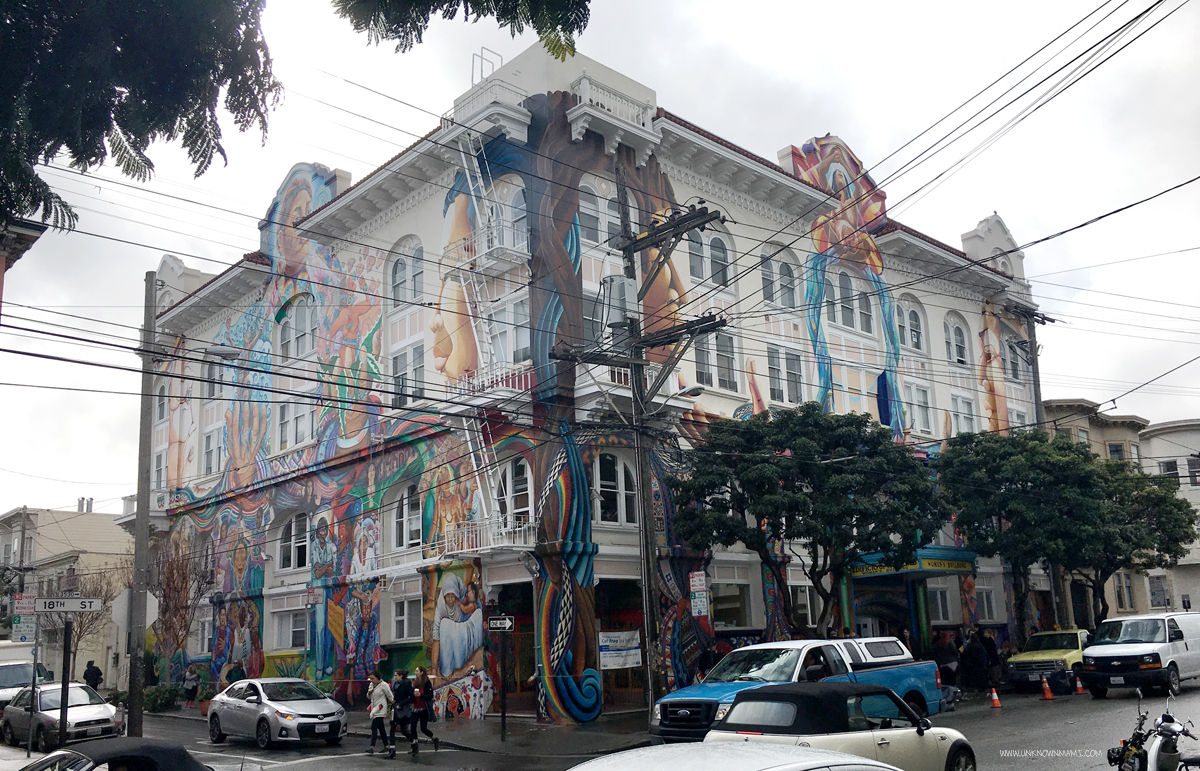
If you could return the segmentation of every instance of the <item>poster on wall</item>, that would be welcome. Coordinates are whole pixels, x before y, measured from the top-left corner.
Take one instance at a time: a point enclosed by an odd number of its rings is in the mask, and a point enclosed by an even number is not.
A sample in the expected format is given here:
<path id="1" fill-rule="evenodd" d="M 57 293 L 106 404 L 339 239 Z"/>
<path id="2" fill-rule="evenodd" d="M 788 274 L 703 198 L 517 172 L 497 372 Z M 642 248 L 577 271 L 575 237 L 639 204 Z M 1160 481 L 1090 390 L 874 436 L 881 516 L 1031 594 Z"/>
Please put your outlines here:
<path id="1" fill-rule="evenodd" d="M 710 607 L 706 573 L 702 570 L 689 573 L 689 583 L 691 615 L 707 630 L 711 633 L 710 612 Z"/>
<path id="2" fill-rule="evenodd" d="M 642 660 L 640 638 L 640 630 L 631 630 L 627 631 L 598 631 L 599 662 L 601 670 L 634 668 L 642 666 Z"/>

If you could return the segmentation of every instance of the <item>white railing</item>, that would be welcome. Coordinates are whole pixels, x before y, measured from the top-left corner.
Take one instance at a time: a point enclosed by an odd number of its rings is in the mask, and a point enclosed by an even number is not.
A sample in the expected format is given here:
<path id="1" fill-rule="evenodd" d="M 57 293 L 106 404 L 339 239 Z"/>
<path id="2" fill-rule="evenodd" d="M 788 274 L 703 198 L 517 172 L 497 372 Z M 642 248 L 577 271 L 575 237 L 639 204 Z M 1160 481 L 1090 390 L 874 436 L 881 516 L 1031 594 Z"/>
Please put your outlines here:
<path id="1" fill-rule="evenodd" d="M 522 90 L 503 81 L 490 78 L 481 83 L 455 102 L 454 108 L 443 115 L 441 128 L 446 129 L 457 123 L 464 123 L 493 103 L 518 106 L 527 98 L 527 94 Z"/>
<path id="2" fill-rule="evenodd" d="M 507 218 L 492 216 L 484 227 L 478 228 L 469 236 L 448 245 L 445 251 L 446 263 L 458 267 L 464 267 L 474 260 L 482 258 L 485 263 L 488 257 L 500 257 L 504 253 L 515 255 L 527 256 L 529 252 L 529 232 L 526 220 L 511 221 Z M 497 208 L 508 208 L 498 204 Z"/>
<path id="3" fill-rule="evenodd" d="M 410 565 L 415 566 L 456 556 L 502 548 L 533 548 L 537 541 L 537 525 L 531 521 L 512 521 L 499 518 L 491 518 L 478 522 L 462 522 L 452 525 L 449 531 L 427 544 L 405 548 L 384 554 L 380 562 L 382 568 L 395 568 Z"/>
<path id="4" fill-rule="evenodd" d="M 532 389 L 535 385 L 532 365 L 527 362 L 513 364 L 505 362 L 494 361 L 446 382 L 447 393 L 452 396 L 467 396 L 498 391 L 524 391 Z"/>
<path id="5" fill-rule="evenodd" d="M 648 103 L 639 102 L 623 94 L 596 81 L 584 74 L 572 84 L 572 92 L 577 95 L 582 103 L 587 103 L 616 117 L 649 130 L 654 117 L 652 106 Z"/>

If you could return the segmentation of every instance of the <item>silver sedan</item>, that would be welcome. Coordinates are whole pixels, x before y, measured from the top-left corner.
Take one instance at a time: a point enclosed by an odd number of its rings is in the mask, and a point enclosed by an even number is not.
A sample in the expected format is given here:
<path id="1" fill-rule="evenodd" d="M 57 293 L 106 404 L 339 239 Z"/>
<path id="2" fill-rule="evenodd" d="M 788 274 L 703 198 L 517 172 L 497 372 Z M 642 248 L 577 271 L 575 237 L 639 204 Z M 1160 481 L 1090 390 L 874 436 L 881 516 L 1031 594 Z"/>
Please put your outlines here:
<path id="1" fill-rule="evenodd" d="M 38 687 L 36 693 L 30 688 L 22 689 L 4 709 L 0 722 L 0 733 L 9 745 L 27 741 L 32 730 L 35 743 L 40 751 L 47 752 L 58 744 L 59 723 L 61 699 L 61 688 L 58 684 L 48 687 Z M 119 730 L 115 722 L 116 708 L 109 704 L 87 685 L 71 683 L 68 690 L 66 739 L 70 742 L 118 735 Z M 29 708 L 35 698 L 37 702 L 31 719 Z"/>
<path id="2" fill-rule="evenodd" d="M 238 681 L 213 698 L 209 708 L 209 738 L 215 743 L 223 742 L 227 736 L 250 738 L 263 750 L 278 742 L 295 742 L 308 739 L 324 739 L 328 745 L 338 744 L 347 732 L 346 712 L 342 707 L 306 680 L 295 678 L 259 678 Z"/>

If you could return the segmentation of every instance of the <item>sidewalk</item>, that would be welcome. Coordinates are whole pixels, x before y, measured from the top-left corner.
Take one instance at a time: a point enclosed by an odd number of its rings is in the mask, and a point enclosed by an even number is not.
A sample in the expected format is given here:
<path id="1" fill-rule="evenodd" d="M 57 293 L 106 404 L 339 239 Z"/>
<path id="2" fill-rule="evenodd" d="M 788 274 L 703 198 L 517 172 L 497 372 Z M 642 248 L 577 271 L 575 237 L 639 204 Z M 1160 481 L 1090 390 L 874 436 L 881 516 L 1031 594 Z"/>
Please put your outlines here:
<path id="1" fill-rule="evenodd" d="M 614 752 L 650 744 L 646 714 L 640 711 L 603 717 L 592 723 L 579 725 L 539 724 L 527 718 L 508 718 L 506 741 L 501 741 L 499 716 L 489 716 L 484 720 L 459 719 L 429 724 L 430 728 L 445 746 L 463 750 L 490 753 L 550 756 L 589 755 Z M 370 721 L 365 711 L 349 711 L 347 715 L 349 736 L 366 738 L 370 737 Z M 148 717 L 193 721 L 202 725 L 207 721 L 195 708 L 161 713 L 147 713 Z"/>
<path id="2" fill-rule="evenodd" d="M 26 765 L 42 757 L 41 753 L 34 751 L 31 757 L 27 760 L 25 748 L 17 748 L 8 746 L 0 741 L 0 771 L 17 771 Z"/>

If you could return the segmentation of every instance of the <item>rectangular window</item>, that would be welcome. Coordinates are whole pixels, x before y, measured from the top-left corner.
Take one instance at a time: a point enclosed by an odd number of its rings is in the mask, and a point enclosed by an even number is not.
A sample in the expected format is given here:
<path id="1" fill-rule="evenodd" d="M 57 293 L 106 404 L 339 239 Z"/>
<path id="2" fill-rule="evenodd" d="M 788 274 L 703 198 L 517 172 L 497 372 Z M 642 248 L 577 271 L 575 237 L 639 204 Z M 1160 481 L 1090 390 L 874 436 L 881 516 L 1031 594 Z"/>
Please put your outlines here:
<path id="1" fill-rule="evenodd" d="M 392 361 L 393 383 L 392 406 L 397 408 L 407 406 L 410 400 L 424 398 L 424 345 L 417 345 L 406 351 L 403 351 L 393 356 Z"/>
<path id="2" fill-rule="evenodd" d="M 951 407 L 955 435 L 962 433 L 971 433 L 975 431 L 974 405 L 973 400 L 957 396 L 951 396 Z"/>
<path id="3" fill-rule="evenodd" d="M 1023 427 L 1027 425 L 1027 414 L 1017 411 L 1014 414 L 1014 418 L 1011 424 L 1015 427 Z"/>
<path id="4" fill-rule="evenodd" d="M 581 205 L 578 217 L 580 228 L 581 238 L 586 241 L 596 244 L 599 240 L 599 218 L 596 213 L 588 212 L 584 211 Z"/>
<path id="5" fill-rule="evenodd" d="M 905 389 L 906 404 L 909 414 L 910 429 L 924 433 L 931 433 L 931 412 L 930 397 L 928 388 L 921 386 L 906 384 Z"/>
<path id="6" fill-rule="evenodd" d="M 1134 444 L 1130 444 L 1129 448 L 1130 452 L 1129 456 L 1131 461 L 1136 464 L 1140 464 L 1140 449 L 1138 445 Z"/>
<path id="7" fill-rule="evenodd" d="M 289 445 L 291 425 L 290 420 L 290 404 L 279 404 L 279 450 L 282 451 L 287 449 Z"/>
<path id="8" fill-rule="evenodd" d="M 598 295 L 584 293 L 582 300 L 582 306 L 584 330 L 586 337 L 585 343 L 597 343 L 601 341 L 606 331 L 603 326 L 603 319 L 604 307 L 600 304 Z"/>
<path id="9" fill-rule="evenodd" d="M 1125 587 L 1126 599 L 1129 609 L 1133 610 L 1134 608 L 1133 590 L 1132 583 L 1132 576 L 1129 574 L 1125 574 Z"/>
<path id="10" fill-rule="evenodd" d="M 308 537 L 308 519 L 306 514 L 301 514 L 284 523 L 279 540 L 279 570 L 300 569 L 307 567 Z"/>
<path id="11" fill-rule="evenodd" d="M 201 654 L 211 653 L 213 646 L 213 624 L 212 620 L 205 619 L 200 621 L 199 632 L 199 650 Z"/>
<path id="12" fill-rule="evenodd" d="M 1112 460 L 1121 461 L 1125 460 L 1125 454 L 1123 445 L 1119 444 L 1109 444 L 1108 446 L 1109 458 Z"/>
<path id="13" fill-rule="evenodd" d="M 944 588 L 929 588 L 928 593 L 930 618 L 932 622 L 948 623 L 950 621 L 949 614 L 948 590 Z"/>
<path id="14" fill-rule="evenodd" d="M 993 589 L 980 589 L 976 588 L 977 611 L 978 617 L 981 622 L 992 622 L 996 620 L 995 613 L 993 593 Z"/>
<path id="15" fill-rule="evenodd" d="M 780 349 L 769 345 L 767 349 L 768 361 L 768 375 L 770 395 L 770 400 L 783 402 L 784 398 L 781 358 L 781 353 Z"/>
<path id="16" fill-rule="evenodd" d="M 156 453 L 155 458 L 154 485 L 155 489 L 160 489 L 164 487 L 165 458 L 163 453 Z"/>
<path id="17" fill-rule="evenodd" d="M 1062 438 L 1071 441 L 1071 432 L 1069 428 L 1061 428 L 1055 427 L 1054 432 L 1055 438 Z"/>
<path id="18" fill-rule="evenodd" d="M 810 585 L 792 585 L 790 588 L 793 606 L 801 617 L 805 619 L 808 626 L 815 626 L 820 612 L 820 603 L 815 588 Z"/>
<path id="19" fill-rule="evenodd" d="M 275 614 L 276 624 L 276 649 L 307 649 L 308 617 L 308 611 L 298 611 Z"/>
<path id="20" fill-rule="evenodd" d="M 698 383 L 709 386 L 714 384 L 711 356 L 711 337 L 707 337 L 697 341 L 695 346 L 696 366 L 696 375 Z"/>
<path id="21" fill-rule="evenodd" d="M 737 392 L 737 380 L 735 370 L 735 360 L 734 341 L 732 336 L 717 332 L 716 337 L 716 359 L 718 383 L 718 387 Z"/>
<path id="22" fill-rule="evenodd" d="M 514 348 L 513 359 L 514 363 L 531 360 L 530 321 L 529 300 L 521 300 L 513 303 L 514 341 Z"/>
<path id="23" fill-rule="evenodd" d="M 1178 478 L 1179 474 L 1178 469 L 1178 463 L 1175 459 L 1168 461 L 1162 461 L 1158 463 L 1159 470 L 1159 474 L 1165 476 L 1172 476 Z"/>
<path id="24" fill-rule="evenodd" d="M 789 352 L 785 356 L 785 365 L 788 399 L 789 403 L 797 404 L 803 401 L 802 380 L 802 366 L 800 354 Z"/>
<path id="25" fill-rule="evenodd" d="M 1200 486 L 1200 458 L 1188 457 L 1187 462 L 1190 486 Z"/>
<path id="26" fill-rule="evenodd" d="M 223 429 L 218 429 L 204 434 L 204 448 L 203 463 L 205 476 L 220 472 L 224 466 L 223 447 Z"/>
<path id="27" fill-rule="evenodd" d="M 711 616 L 715 628 L 741 628 L 750 626 L 750 603 L 749 584 L 728 584 L 714 583 L 711 588 L 712 594 Z"/>
<path id="28" fill-rule="evenodd" d="M 422 599 L 417 599 L 394 600 L 394 638 L 397 641 L 422 639 Z"/>
<path id="29" fill-rule="evenodd" d="M 1090 435 L 1087 429 L 1078 428 L 1077 431 L 1077 442 L 1084 444 L 1090 444 Z"/>
<path id="30" fill-rule="evenodd" d="M 293 446 L 297 446 L 305 443 L 308 439 L 308 431 L 307 424 L 308 412 L 303 409 L 303 405 L 299 404 L 294 406 L 294 416 L 293 420 L 294 426 L 294 437 Z"/>
<path id="31" fill-rule="evenodd" d="M 507 309 L 501 306 L 488 314 L 491 328 L 491 338 L 493 358 L 494 361 L 507 364 L 512 362 L 509 344 L 510 339 Z"/>
<path id="32" fill-rule="evenodd" d="M 410 485 L 404 497 L 406 509 L 406 533 L 407 545 L 411 547 L 420 546 L 422 539 L 422 510 L 421 501 L 416 485 Z"/>
<path id="33" fill-rule="evenodd" d="M 687 234 L 689 253 L 689 270 L 691 277 L 697 280 L 703 280 L 705 274 L 704 269 L 703 244 L 699 235 L 696 231 L 692 231 Z"/>
<path id="34" fill-rule="evenodd" d="M 1148 582 L 1150 605 L 1153 607 L 1166 607 L 1169 603 L 1168 599 L 1166 577 L 1160 575 L 1158 576 L 1148 576 Z"/>
<path id="35" fill-rule="evenodd" d="M 1126 610 L 1124 595 L 1122 577 L 1120 573 L 1114 574 L 1114 586 L 1117 608 L 1120 610 Z"/>

